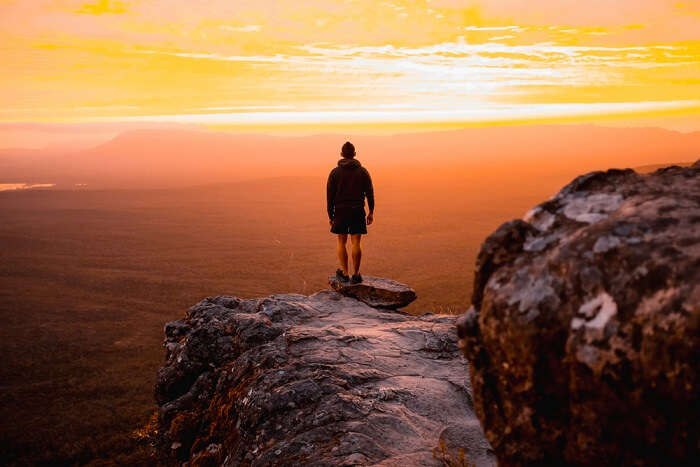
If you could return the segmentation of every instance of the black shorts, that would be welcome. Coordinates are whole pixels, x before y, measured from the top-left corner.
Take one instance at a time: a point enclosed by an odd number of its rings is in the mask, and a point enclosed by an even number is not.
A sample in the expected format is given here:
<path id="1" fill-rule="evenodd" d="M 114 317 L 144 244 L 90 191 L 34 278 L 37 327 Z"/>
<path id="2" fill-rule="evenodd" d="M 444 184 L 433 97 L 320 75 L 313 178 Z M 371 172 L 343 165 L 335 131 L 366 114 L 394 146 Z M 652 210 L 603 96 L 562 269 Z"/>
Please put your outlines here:
<path id="1" fill-rule="evenodd" d="M 331 227 L 331 232 L 337 234 L 367 234 L 366 219 L 366 215 L 364 207 L 340 207 L 336 206 L 334 209 L 334 216 Z"/>

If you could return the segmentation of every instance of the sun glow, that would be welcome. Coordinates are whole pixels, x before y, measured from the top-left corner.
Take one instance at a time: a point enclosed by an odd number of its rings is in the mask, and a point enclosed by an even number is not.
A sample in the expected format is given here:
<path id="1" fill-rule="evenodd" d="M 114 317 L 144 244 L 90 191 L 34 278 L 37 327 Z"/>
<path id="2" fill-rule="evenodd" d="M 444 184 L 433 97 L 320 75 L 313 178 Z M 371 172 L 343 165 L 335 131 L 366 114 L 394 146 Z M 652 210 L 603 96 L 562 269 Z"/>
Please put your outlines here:
<path id="1" fill-rule="evenodd" d="M 122 1 L 4 1 L 0 1 L 3 70 L 0 74 L 4 107 L 0 112 L 0 122 L 170 121 L 225 126 L 280 126 L 392 123 L 420 126 L 444 122 L 472 124 L 519 123 L 537 121 L 590 121 L 594 119 L 657 118 L 660 126 L 668 115 L 700 123 L 700 2 L 624 1 L 611 10 L 604 0 L 580 2 L 550 0 L 467 2 L 439 0 L 377 2 L 368 0 L 329 2 L 306 0 L 284 1 L 191 2 L 186 0 Z"/>

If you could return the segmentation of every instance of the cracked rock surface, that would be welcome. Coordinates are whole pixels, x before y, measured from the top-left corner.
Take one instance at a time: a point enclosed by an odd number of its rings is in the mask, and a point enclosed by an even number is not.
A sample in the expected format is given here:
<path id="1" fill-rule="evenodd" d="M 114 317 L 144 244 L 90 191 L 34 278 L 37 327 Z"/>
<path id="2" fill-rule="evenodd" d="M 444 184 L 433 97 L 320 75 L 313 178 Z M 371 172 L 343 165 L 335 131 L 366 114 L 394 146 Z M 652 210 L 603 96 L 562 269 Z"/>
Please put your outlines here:
<path id="1" fill-rule="evenodd" d="M 495 465 L 495 459 L 473 411 L 466 363 L 458 348 L 454 316 L 434 315 L 415 316 L 378 309 L 333 291 L 323 291 L 310 296 L 287 294 L 247 300 L 230 297 L 207 298 L 191 308 L 185 318 L 165 325 L 166 362 L 158 372 L 155 395 L 159 410 L 156 445 L 162 462 L 195 465 L 375 465 L 392 466 L 435 465 L 464 461 L 481 466 Z"/>
<path id="2" fill-rule="evenodd" d="M 644 176 L 630 170 L 612 170 L 581 175 L 548 201 L 537 206 L 524 219 L 507 222 L 485 240 L 477 260 L 472 306 L 458 321 L 459 343 L 470 363 L 477 415 L 502 465 L 602 464 L 607 465 L 683 465 L 698 454 L 698 413 L 700 398 L 697 375 L 700 357 L 700 161 L 688 168 L 669 167 Z"/>

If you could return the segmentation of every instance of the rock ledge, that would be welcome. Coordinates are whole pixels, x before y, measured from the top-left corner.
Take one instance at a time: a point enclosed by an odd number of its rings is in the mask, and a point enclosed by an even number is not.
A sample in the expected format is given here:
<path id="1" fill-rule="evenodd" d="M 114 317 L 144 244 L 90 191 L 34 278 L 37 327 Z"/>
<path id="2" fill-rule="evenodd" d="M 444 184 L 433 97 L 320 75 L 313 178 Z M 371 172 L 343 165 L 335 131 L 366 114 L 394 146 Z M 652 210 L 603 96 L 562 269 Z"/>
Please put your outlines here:
<path id="1" fill-rule="evenodd" d="M 363 302 L 372 307 L 377 308 L 397 309 L 406 306 L 415 300 L 417 296 L 414 290 L 410 287 L 404 284 L 385 278 L 369 276 L 363 276 L 363 282 L 355 284 L 339 281 L 334 274 L 329 277 L 329 285 L 336 291 L 346 296 L 354 298 Z"/>
<path id="2" fill-rule="evenodd" d="M 221 465 L 227 466 L 320 465 L 439 466 L 462 459 L 479 466 L 495 466 L 493 453 L 472 410 L 471 393 L 466 364 L 457 347 L 455 316 L 433 315 L 414 316 L 377 310 L 360 301 L 329 290 L 308 296 L 288 294 L 245 300 L 234 297 L 207 298 L 191 308 L 183 319 L 165 325 L 166 363 L 158 371 L 155 394 L 159 412 L 155 442 L 161 462 L 168 464 L 187 462 L 188 466 Z"/>

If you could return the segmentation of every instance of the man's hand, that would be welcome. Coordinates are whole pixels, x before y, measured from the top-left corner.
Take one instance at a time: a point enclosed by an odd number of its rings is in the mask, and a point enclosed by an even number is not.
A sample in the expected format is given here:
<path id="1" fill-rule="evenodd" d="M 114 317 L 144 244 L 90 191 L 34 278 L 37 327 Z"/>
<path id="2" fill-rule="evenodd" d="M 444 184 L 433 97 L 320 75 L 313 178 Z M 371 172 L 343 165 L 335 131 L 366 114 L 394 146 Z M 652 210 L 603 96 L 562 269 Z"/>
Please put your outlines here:
<path id="1" fill-rule="evenodd" d="M 371 211 L 367 216 L 366 221 L 367 225 L 371 225 L 373 223 L 374 217 L 373 213 Z"/>

